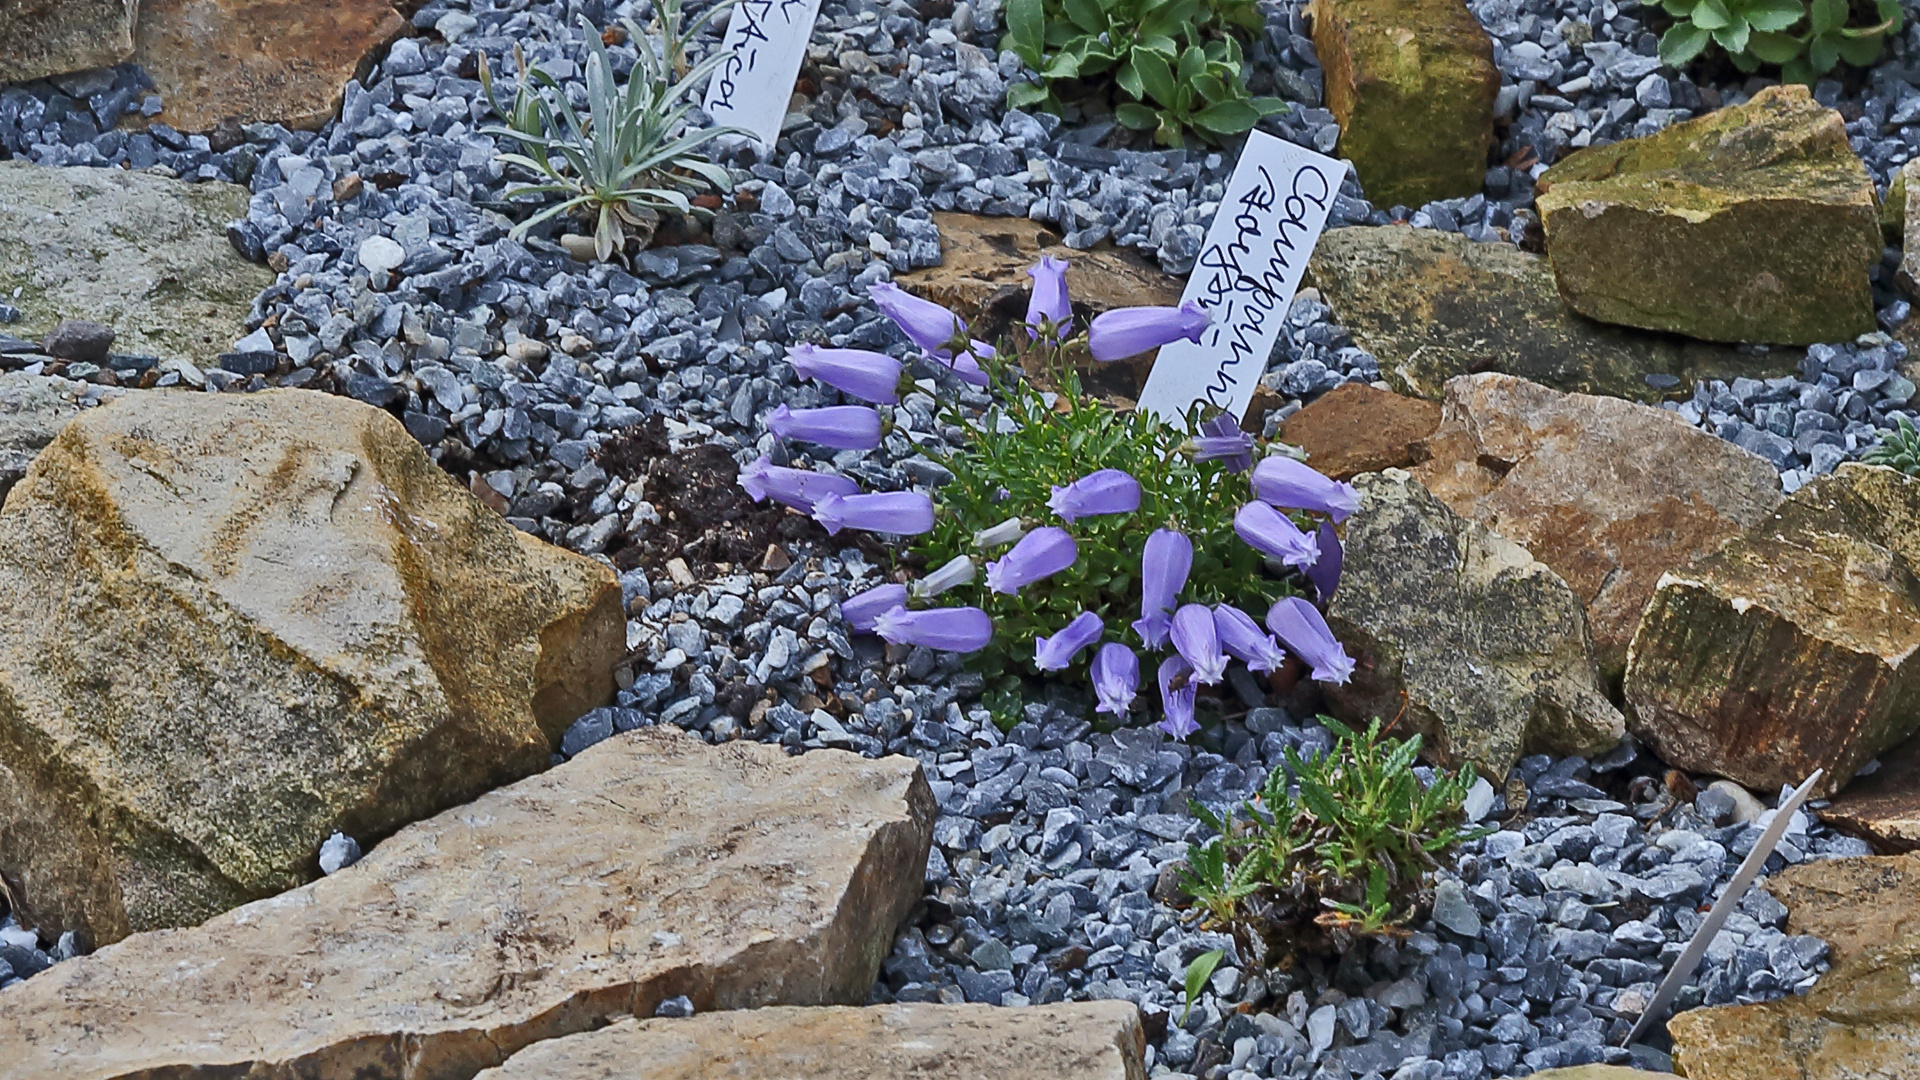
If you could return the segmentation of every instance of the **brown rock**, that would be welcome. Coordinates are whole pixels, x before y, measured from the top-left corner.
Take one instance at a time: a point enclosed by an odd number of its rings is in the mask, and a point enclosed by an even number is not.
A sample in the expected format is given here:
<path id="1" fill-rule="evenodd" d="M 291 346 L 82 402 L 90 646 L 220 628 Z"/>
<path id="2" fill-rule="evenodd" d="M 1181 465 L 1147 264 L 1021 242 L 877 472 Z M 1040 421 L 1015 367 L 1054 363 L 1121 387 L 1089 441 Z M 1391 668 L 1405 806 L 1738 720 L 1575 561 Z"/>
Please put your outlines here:
<path id="1" fill-rule="evenodd" d="M 703 1014 L 687 1019 L 628 1020 L 598 1031 L 540 1043 L 517 1054 L 500 1067 L 480 1074 L 482 1080 L 715 1080 L 891 1080 L 916 1076 L 957 1080 L 1145 1080 L 1144 1036 L 1136 1006 L 1122 1000 L 1006 1008 L 984 1005 L 897 1004 L 859 1008 L 772 1008 Z"/>
<path id="2" fill-rule="evenodd" d="M 1821 819 L 1837 829 L 1868 840 L 1879 851 L 1892 853 L 1920 850 L 1920 738 L 1912 738 L 1879 757 L 1880 767 L 1870 775 L 1858 776 L 1823 809 L 1816 811 Z"/>
<path id="3" fill-rule="evenodd" d="M 641 729 L 597 745 L 567 764 L 400 831 L 347 871 L 188 929 L 144 934 L 53 969 L 8 991 L 0 1019 L 0 1079 L 128 1080 L 159 1076 L 352 1077 L 356 1080 L 463 1080 L 535 1042 L 587 1031 L 685 993 L 701 1012 L 783 1004 L 846 1003 L 865 999 L 899 921 L 919 898 L 935 810 L 928 787 L 910 758 L 869 759 L 828 749 L 793 758 L 775 746 L 740 741 L 716 748 L 671 728 Z"/>
<path id="4" fill-rule="evenodd" d="M 133 32 L 138 0 L 0 0 L 0 85 L 111 66 L 129 58 L 133 52 Z"/>
<path id="5" fill-rule="evenodd" d="M 1625 666 L 1627 645 L 1662 574 L 1764 519 L 1782 500 L 1778 475 L 1766 461 L 1692 426 L 1670 412 L 1610 397 L 1560 393 L 1508 375 L 1459 376 L 1448 383 L 1441 426 L 1425 443 L 1432 458 L 1411 471 L 1451 509 L 1522 545 L 1562 577 L 1587 607 L 1598 661 L 1607 684 L 1616 686 Z"/>
<path id="6" fill-rule="evenodd" d="M 1646 1080 L 1650 1073 L 1632 1067 L 1600 1064 L 1585 1065 L 1550 1069 L 1531 1074 L 1539 1080 Z"/>
<path id="7" fill-rule="evenodd" d="M 316 849 L 336 828 L 365 842 L 548 766 L 552 748 L 570 721 L 612 695 L 612 668 L 625 650 L 619 587 L 607 567 L 518 533 L 441 471 L 390 414 L 344 398 L 304 390 L 233 396 L 142 392 L 71 419 L 9 494 L 0 518 L 0 870 L 27 924 L 111 943 L 134 931 L 190 924 L 317 877 Z"/>
<path id="8" fill-rule="evenodd" d="M 1862 764 L 1908 737 L 1920 722 L 1920 666 L 1911 662 L 1920 640 L 1920 483 L 1891 469 L 1850 463 L 1798 490 L 1768 519 L 1661 579 L 1629 647 L 1624 689 L 1631 726 L 1665 761 L 1690 771 L 1722 775 L 1760 792 L 1803 781 L 1816 767 L 1826 771 L 1814 794 L 1823 797 L 1839 790 Z"/>
<path id="9" fill-rule="evenodd" d="M 1281 426 L 1279 438 L 1308 452 L 1308 463 L 1325 475 L 1343 481 L 1361 473 L 1406 467 L 1414 464 L 1414 445 L 1430 436 L 1440 422 L 1441 408 L 1435 403 L 1379 390 L 1364 383 L 1348 382 L 1328 392 L 1289 417 Z"/>
<path id="10" fill-rule="evenodd" d="M 81 397 L 87 387 L 83 384 L 59 378 L 11 372 L 0 374 L 0 504 L 40 451 L 53 440 L 62 426 L 81 411 Z"/>
<path id="11" fill-rule="evenodd" d="M 1920 932 L 1920 906 L 1914 902 L 1920 895 L 1920 855 L 1827 859 L 1791 866 L 1767 879 L 1763 885 L 1789 909 L 1788 933 L 1815 935 L 1828 943 L 1833 961 L 1841 964 L 1886 943 Z"/>
<path id="12" fill-rule="evenodd" d="M 386 0 L 332 0 L 321 5 L 304 0 L 142 0 L 137 36 L 137 59 L 153 79 L 165 107 L 157 119 L 187 132 L 206 132 L 223 121 L 281 123 L 293 129 L 318 129 L 337 113 L 347 81 L 366 75 L 378 54 L 406 31 L 406 23 Z"/>

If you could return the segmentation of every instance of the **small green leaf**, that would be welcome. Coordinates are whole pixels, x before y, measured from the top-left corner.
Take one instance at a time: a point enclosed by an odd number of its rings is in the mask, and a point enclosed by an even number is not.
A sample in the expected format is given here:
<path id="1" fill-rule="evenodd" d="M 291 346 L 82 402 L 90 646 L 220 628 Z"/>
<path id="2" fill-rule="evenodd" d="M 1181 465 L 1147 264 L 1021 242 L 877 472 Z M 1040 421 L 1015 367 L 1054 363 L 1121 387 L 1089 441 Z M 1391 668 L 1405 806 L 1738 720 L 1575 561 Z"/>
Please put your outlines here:
<path id="1" fill-rule="evenodd" d="M 1177 72 L 1180 82 L 1184 84 L 1188 83 L 1205 70 L 1206 60 L 1204 50 L 1190 45 L 1180 56 Z"/>
<path id="2" fill-rule="evenodd" d="M 1261 113 L 1246 101 L 1221 101 L 1196 112 L 1191 118 L 1195 126 L 1214 133 L 1224 135 L 1238 134 L 1249 130 L 1259 121 Z"/>
<path id="3" fill-rule="evenodd" d="M 1800 56 L 1806 45 L 1799 39 L 1791 35 L 1756 30 L 1751 36 L 1748 43 L 1748 52 L 1761 61 L 1772 64 L 1785 64 Z"/>
<path id="4" fill-rule="evenodd" d="M 1851 65 L 1863 67 L 1873 64 L 1879 57 L 1882 50 L 1883 40 L 1879 33 L 1874 35 L 1857 38 L 1849 36 L 1842 37 L 1837 46 L 1841 58 Z"/>
<path id="5" fill-rule="evenodd" d="M 1108 31 L 1109 21 L 1105 13 L 1094 0 L 1062 0 L 1062 6 L 1069 19 L 1079 28 L 1089 34 L 1097 35 Z"/>
<path id="6" fill-rule="evenodd" d="M 1132 61 L 1148 96 L 1163 106 L 1172 106 L 1177 98 L 1177 89 L 1169 62 L 1156 51 L 1137 49 L 1132 53 Z"/>
<path id="7" fill-rule="evenodd" d="M 1698 28 L 1711 31 L 1729 25 L 1732 21 L 1732 17 L 1723 0 L 1699 0 L 1692 13 L 1691 22 Z"/>
<path id="8" fill-rule="evenodd" d="M 1815 75 L 1823 75 L 1832 70 L 1838 63 L 1839 53 L 1835 36 L 1818 36 L 1809 44 L 1807 63 Z"/>
<path id="9" fill-rule="evenodd" d="M 1710 32 L 1688 22 L 1677 22 L 1662 35 L 1658 45 L 1659 57 L 1664 64 L 1673 67 L 1681 67 L 1698 57 L 1710 40 Z"/>
<path id="10" fill-rule="evenodd" d="M 1211 74 L 1203 73 L 1194 77 L 1192 81 L 1195 88 L 1206 101 L 1214 103 L 1230 100 L 1232 95 L 1227 85 L 1221 79 Z"/>
<path id="11" fill-rule="evenodd" d="M 1130 57 L 1115 71 L 1115 82 L 1125 92 L 1136 100 L 1145 97 L 1144 85 Z M 1139 127 L 1139 125 L 1128 124 L 1129 127 Z M 1122 120 L 1123 125 L 1127 121 Z"/>
<path id="12" fill-rule="evenodd" d="M 1043 61 L 1042 53 L 1045 36 L 1045 21 L 1042 0 L 1007 0 L 1006 15 L 1010 36 L 1015 51 L 1028 66 L 1037 70 Z"/>
<path id="13" fill-rule="evenodd" d="M 1750 27 L 1745 19 L 1735 16 L 1730 25 L 1711 31 L 1715 41 L 1730 54 L 1737 55 L 1745 53 L 1750 33 Z"/>
<path id="14" fill-rule="evenodd" d="M 1009 84 L 1007 96 L 1007 107 L 1017 109 L 1023 109 L 1046 102 L 1051 93 L 1046 86 L 1039 83 L 1022 82 Z"/>
<path id="15" fill-rule="evenodd" d="M 1805 17 L 1806 9 L 1802 0 L 1755 0 L 1743 8 L 1742 13 L 1755 30 L 1774 32 L 1786 30 Z"/>
<path id="16" fill-rule="evenodd" d="M 1811 0 L 1809 11 L 1809 25 L 1812 32 L 1816 37 L 1827 34 L 1831 30 L 1844 25 L 1847 17 L 1847 0 Z"/>
<path id="17" fill-rule="evenodd" d="M 1225 955 L 1224 950 L 1214 950 L 1195 958 L 1188 966 L 1184 976 L 1185 996 L 1185 1008 L 1180 1022 L 1184 1024 L 1195 1002 Z"/>

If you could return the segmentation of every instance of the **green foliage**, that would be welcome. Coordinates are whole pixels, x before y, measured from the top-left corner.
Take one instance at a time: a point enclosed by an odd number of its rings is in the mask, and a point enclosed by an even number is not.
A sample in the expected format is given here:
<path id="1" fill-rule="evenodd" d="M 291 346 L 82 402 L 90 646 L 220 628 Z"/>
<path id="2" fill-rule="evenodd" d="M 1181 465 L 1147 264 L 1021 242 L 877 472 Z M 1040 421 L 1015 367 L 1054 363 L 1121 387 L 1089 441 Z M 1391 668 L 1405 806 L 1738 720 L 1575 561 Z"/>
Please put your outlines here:
<path id="1" fill-rule="evenodd" d="M 1913 477 L 1920 478 L 1920 432 L 1904 415 L 1896 419 L 1896 430 L 1886 435 L 1882 442 L 1862 455 L 1861 459 L 1864 463 L 1891 467 Z"/>
<path id="2" fill-rule="evenodd" d="M 1213 950 L 1197 957 L 1188 965 L 1184 977 L 1185 1005 L 1179 1024 L 1185 1024 L 1195 1002 L 1225 955 L 1225 950 Z"/>
<path id="3" fill-rule="evenodd" d="M 1010 108 L 1042 107 L 1058 113 L 1065 100 L 1105 93 L 1113 103 L 1115 119 L 1131 129 L 1151 131 L 1162 145 L 1181 146 L 1188 131 L 1211 143 L 1248 131 L 1263 117 L 1286 109 L 1278 98 L 1250 96 L 1245 85 L 1240 34 L 1259 34 L 1265 24 L 1254 0 L 1009 0 L 1006 6 L 1008 29 L 1000 48 L 1015 51 L 1039 77 L 1039 82 L 1013 84 L 1007 93 Z"/>
<path id="4" fill-rule="evenodd" d="M 1197 805 L 1194 812 L 1220 835 L 1190 853 L 1184 886 L 1195 899 L 1195 914 L 1206 924 L 1229 930 L 1256 955 L 1275 957 L 1296 949 L 1341 948 L 1355 936 L 1390 934 L 1414 919 L 1430 900 L 1431 872 L 1447 864 L 1458 845 L 1488 831 L 1465 825 L 1461 807 L 1473 778 L 1471 772 L 1439 773 L 1427 788 L 1411 770 L 1422 743 L 1418 735 L 1404 742 L 1382 736 L 1378 719 L 1362 734 L 1323 716 L 1336 741 L 1330 753 L 1306 760 L 1288 748 L 1286 768 L 1272 770 L 1261 793 L 1228 821 Z"/>
<path id="5" fill-rule="evenodd" d="M 652 235 L 662 211 L 694 212 L 686 194 L 709 188 L 724 191 L 732 184 L 728 173 L 696 152 L 709 141 L 739 129 L 720 127 L 685 130 L 693 91 L 730 54 L 718 52 L 676 79 L 687 42 L 733 2 L 716 3 L 684 30 L 679 23 L 680 0 L 660 0 L 661 41 L 658 50 L 631 20 L 621 20 L 638 57 L 624 87 L 619 84 L 612 59 L 599 31 L 582 16 L 589 52 L 585 65 L 585 114 L 576 108 L 564 87 L 543 70 L 527 63 L 522 48 L 515 46 L 518 83 L 510 107 L 502 107 L 483 54 L 479 77 L 492 108 L 507 124 L 483 132 L 515 140 L 523 152 L 500 155 L 500 159 L 544 177 L 544 182 L 516 187 L 508 195 L 561 196 L 561 200 L 515 226 L 516 239 L 544 220 L 567 212 L 593 222 L 596 257 L 605 262 L 621 252 L 630 236 L 644 244 Z"/>
<path id="6" fill-rule="evenodd" d="M 1700 56 L 1711 45 L 1718 45 L 1741 71 L 1754 72 L 1763 64 L 1779 65 L 1783 81 L 1809 84 L 1833 70 L 1840 60 L 1859 67 L 1876 61 L 1888 34 L 1899 34 L 1903 19 L 1899 0 L 1871 0 L 1872 16 L 1859 25 L 1850 25 L 1853 13 L 1848 0 L 1660 0 L 1661 6 L 1676 20 L 1659 41 L 1661 61 L 1678 68 Z"/>

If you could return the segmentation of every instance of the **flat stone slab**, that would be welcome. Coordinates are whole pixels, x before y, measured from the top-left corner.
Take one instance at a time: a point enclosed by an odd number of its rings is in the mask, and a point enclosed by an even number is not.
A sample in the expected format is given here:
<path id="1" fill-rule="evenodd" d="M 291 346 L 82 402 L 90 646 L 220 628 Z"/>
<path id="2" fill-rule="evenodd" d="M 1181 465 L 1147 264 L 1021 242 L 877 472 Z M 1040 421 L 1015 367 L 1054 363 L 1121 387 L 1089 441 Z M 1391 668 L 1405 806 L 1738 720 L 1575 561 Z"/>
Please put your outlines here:
<path id="1" fill-rule="evenodd" d="M 1788 867 L 1764 881 L 1764 887 L 1789 910 L 1787 933 L 1814 935 L 1828 944 L 1833 962 L 1838 965 L 1888 942 L 1920 933 L 1920 854 L 1873 856 L 1823 860 Z"/>
<path id="2" fill-rule="evenodd" d="M 860 1008 L 771 1008 L 703 1014 L 684 1019 L 628 1020 L 594 1032 L 539 1043 L 511 1057 L 504 1066 L 480 1074 L 482 1080 L 766 1080 L 897 1080 L 920 1077 L 959 1080 L 1145 1080 L 1144 1037 L 1136 1006 L 1121 1000 L 1004 1008 L 986 1005 L 893 1004 Z"/>
<path id="3" fill-rule="evenodd" d="M 1742 355 L 1732 347 L 1598 323 L 1575 313 L 1562 299 L 1547 261 L 1506 244 L 1477 242 L 1458 234 L 1392 225 L 1333 229 L 1324 234 L 1311 259 L 1309 276 L 1340 323 L 1378 360 L 1385 380 L 1399 392 L 1438 401 L 1448 380 L 1462 374 L 1490 372 L 1510 374 L 1563 391 L 1608 395 L 1646 402 L 1690 393 L 1696 379 L 1765 378 L 1794 372 L 1801 353 L 1781 348 L 1760 356 Z"/>
<path id="4" fill-rule="evenodd" d="M 110 66 L 130 58 L 133 52 L 133 31 L 138 0 L 0 0 L 0 85 Z"/>
<path id="5" fill-rule="evenodd" d="M 247 332 L 245 321 L 255 297 L 273 281 L 273 273 L 242 258 L 225 238 L 226 223 L 245 216 L 250 194 L 243 187 L 219 182 L 189 183 L 135 171 L 79 167 L 50 168 L 16 160 L 0 163 L 0 296 L 21 295 L 7 302 L 21 309 L 23 321 L 6 329 L 14 336 L 38 340 L 65 319 L 86 319 L 111 325 L 116 331 L 115 352 L 186 360 L 207 368 Z"/>
<path id="6" fill-rule="evenodd" d="M 10 372 L 0 374 L 0 503 L 4 503 L 7 492 L 25 473 L 33 458 L 50 443 L 63 425 L 82 411 L 81 398 L 89 386 L 61 378 Z M 102 397 L 118 396 L 122 391 L 112 390 Z"/>
<path id="7" fill-rule="evenodd" d="M 1832 827 L 1868 840 L 1878 850 L 1885 852 L 1906 852 L 1920 850 L 1920 738 L 1912 738 L 1879 756 L 1880 767 L 1869 775 L 1855 777 L 1845 789 L 1832 798 L 1826 807 L 1815 812 Z"/>
<path id="8" fill-rule="evenodd" d="M 917 763 L 905 758 L 868 759 L 831 749 L 790 757 L 780 747 L 742 741 L 711 748 L 693 736 L 665 727 L 615 736 L 556 768 L 404 829 L 343 872 L 187 929 L 143 934 L 56 967 L 7 991 L 0 1015 L 0 1079 L 126 1080 L 158 1076 L 352 1077 L 356 1080 L 464 1080 L 538 1041 L 588 1031 L 685 993 L 702 1012 L 777 1004 L 831 1004 L 864 1001 L 900 922 L 920 896 L 936 807 Z"/>
<path id="9" fill-rule="evenodd" d="M 1346 382 L 1321 396 L 1285 420 L 1279 438 L 1308 452 L 1308 463 L 1323 474 L 1344 481 L 1360 473 L 1408 467 L 1416 463 L 1414 446 L 1431 436 L 1441 421 L 1441 407 L 1433 402 L 1383 391 L 1364 383 Z"/>

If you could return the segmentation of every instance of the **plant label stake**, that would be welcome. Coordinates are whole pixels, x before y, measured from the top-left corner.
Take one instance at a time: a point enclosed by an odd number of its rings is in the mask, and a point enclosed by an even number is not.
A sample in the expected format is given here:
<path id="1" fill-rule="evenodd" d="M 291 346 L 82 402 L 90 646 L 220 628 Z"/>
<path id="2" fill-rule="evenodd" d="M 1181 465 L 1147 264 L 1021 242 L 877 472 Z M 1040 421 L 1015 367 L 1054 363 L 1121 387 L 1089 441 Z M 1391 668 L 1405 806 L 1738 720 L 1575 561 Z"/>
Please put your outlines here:
<path id="1" fill-rule="evenodd" d="M 1705 953 L 1712 940 L 1757 876 L 1785 832 L 1792 817 L 1825 771 L 1816 769 L 1775 812 L 1775 816 L 1657 990 L 1654 997 L 1628 1035 L 1625 1045 L 1636 1043 L 1669 1005 Z"/>
<path id="2" fill-rule="evenodd" d="M 733 53 L 713 73 L 706 90 L 703 106 L 716 125 L 738 127 L 750 132 L 763 148 L 772 148 L 777 141 L 808 42 L 811 37 L 821 0 L 742 0 L 733 8 L 721 47 Z"/>
<path id="3" fill-rule="evenodd" d="M 1179 427 L 1191 406 L 1199 402 L 1243 418 L 1285 323 L 1291 303 L 1346 174 L 1347 165 L 1258 130 L 1250 133 L 1183 294 L 1183 301 L 1198 302 L 1212 319 L 1199 344 L 1181 340 L 1160 349 L 1138 406 Z"/>

